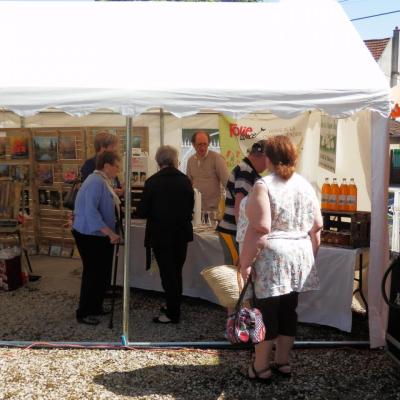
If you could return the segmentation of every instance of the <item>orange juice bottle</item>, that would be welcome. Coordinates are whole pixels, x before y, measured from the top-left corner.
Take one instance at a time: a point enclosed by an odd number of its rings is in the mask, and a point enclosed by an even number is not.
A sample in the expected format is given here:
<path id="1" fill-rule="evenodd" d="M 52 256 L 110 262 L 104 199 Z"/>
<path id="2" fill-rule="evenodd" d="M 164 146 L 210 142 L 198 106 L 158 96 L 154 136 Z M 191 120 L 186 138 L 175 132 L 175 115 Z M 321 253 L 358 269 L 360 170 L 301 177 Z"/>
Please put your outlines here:
<path id="1" fill-rule="evenodd" d="M 325 178 L 325 181 L 321 189 L 321 208 L 327 210 L 329 209 L 329 197 L 331 193 L 331 186 L 329 182 L 329 178 Z"/>
<path id="2" fill-rule="evenodd" d="M 338 209 L 340 211 L 346 211 L 348 210 L 347 197 L 349 193 L 348 192 L 348 187 L 347 183 L 346 178 L 343 178 L 342 182 L 339 188 L 339 192 Z"/>
<path id="3" fill-rule="evenodd" d="M 347 197 L 348 209 L 350 211 L 357 211 L 357 187 L 354 181 L 354 178 L 350 178 L 350 183 L 348 187 L 348 193 Z"/>
<path id="4" fill-rule="evenodd" d="M 331 193 L 329 197 L 329 209 L 332 210 L 338 210 L 339 191 L 339 187 L 337 183 L 337 179 L 335 178 L 333 178 L 333 182 L 331 185 Z"/>

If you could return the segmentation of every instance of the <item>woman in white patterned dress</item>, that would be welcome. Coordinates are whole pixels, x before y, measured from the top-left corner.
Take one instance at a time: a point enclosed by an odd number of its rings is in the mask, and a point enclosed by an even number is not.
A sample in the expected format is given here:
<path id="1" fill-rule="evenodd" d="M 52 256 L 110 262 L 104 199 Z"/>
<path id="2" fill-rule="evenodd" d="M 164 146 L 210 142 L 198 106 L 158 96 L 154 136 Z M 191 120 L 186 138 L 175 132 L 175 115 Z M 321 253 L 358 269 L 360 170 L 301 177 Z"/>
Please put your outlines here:
<path id="1" fill-rule="evenodd" d="M 320 231 L 322 227 L 322 218 L 318 200 L 314 190 L 308 181 L 294 171 L 297 159 L 296 148 L 288 137 L 282 135 L 273 137 L 267 140 L 265 150 L 268 168 L 271 173 L 257 182 L 247 200 L 246 213 L 248 224 L 239 224 L 238 229 L 239 238 L 245 232 L 240 259 L 241 273 L 245 280 L 252 271 L 256 298 L 256 306 L 262 312 L 266 330 L 266 340 L 255 346 L 255 361 L 249 366 L 248 378 L 269 383 L 273 372 L 290 378 L 291 370 L 289 359 L 296 331 L 297 321 L 296 310 L 299 292 L 318 289 L 319 284 L 314 261 L 320 244 Z M 276 347 L 274 364 L 269 362 L 274 342 Z M 253 272 L 250 265 L 257 255 Z"/>

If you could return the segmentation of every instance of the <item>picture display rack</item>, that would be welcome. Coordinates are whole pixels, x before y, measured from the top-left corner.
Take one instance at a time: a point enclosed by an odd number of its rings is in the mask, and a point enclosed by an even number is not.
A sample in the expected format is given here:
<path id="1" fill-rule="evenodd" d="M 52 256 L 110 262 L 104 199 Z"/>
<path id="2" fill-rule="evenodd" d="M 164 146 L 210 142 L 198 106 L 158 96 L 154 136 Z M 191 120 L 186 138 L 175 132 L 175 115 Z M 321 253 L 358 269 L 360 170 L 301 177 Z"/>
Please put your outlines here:
<path id="1" fill-rule="evenodd" d="M 36 240 L 38 233 L 37 226 L 33 223 L 37 216 L 34 202 L 33 191 L 32 148 L 32 133 L 30 129 L 16 128 L 0 128 L 0 179 L 7 180 L 12 180 L 12 182 L 20 182 L 22 189 L 19 204 L 9 204 L 10 207 L 19 210 L 27 218 L 23 218 L 24 222 L 23 227 L 23 239 L 25 247 L 36 247 Z M 15 237 L 14 240 L 6 242 L 10 245 L 19 243 Z M 17 214 L 12 216 L 17 219 Z"/>
<path id="2" fill-rule="evenodd" d="M 33 154 L 35 177 L 35 198 L 38 212 L 40 232 L 38 236 L 39 254 L 48 254 L 54 256 L 72 256 L 74 245 L 74 240 L 72 236 L 70 223 L 72 212 L 63 207 L 63 199 L 70 189 L 74 180 L 78 179 L 80 169 L 86 158 L 85 137 L 85 128 L 50 128 L 32 129 Z"/>
<path id="3" fill-rule="evenodd" d="M 72 186 L 72 180 L 79 175 L 80 169 L 86 159 L 93 157 L 95 153 L 93 144 L 95 135 L 100 132 L 107 131 L 118 136 L 119 150 L 121 155 L 125 153 L 125 142 L 126 130 L 122 127 L 97 127 L 45 128 L 0 128 L 0 179 L 9 177 L 21 180 L 23 188 L 20 210 L 25 209 L 25 213 L 29 216 L 24 224 L 24 242 L 29 254 L 46 254 L 56 256 L 68 257 L 77 255 L 70 225 L 71 211 L 63 207 L 63 198 Z M 132 127 L 132 147 L 140 147 L 141 151 L 148 154 L 149 150 L 149 138 L 148 127 Z M 26 176 L 20 172 L 21 168 L 26 172 Z M 125 181 L 122 174 L 121 181 Z"/>

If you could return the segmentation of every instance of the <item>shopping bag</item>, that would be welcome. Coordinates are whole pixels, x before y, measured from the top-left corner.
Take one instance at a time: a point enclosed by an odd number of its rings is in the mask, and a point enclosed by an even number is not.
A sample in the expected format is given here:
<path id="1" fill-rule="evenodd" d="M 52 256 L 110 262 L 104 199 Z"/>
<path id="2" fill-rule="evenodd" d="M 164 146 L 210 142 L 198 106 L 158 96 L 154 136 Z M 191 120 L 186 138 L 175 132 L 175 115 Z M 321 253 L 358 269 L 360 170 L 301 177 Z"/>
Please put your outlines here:
<path id="1" fill-rule="evenodd" d="M 69 191 L 66 195 L 63 200 L 63 207 L 74 211 L 74 207 L 77 194 L 81 185 L 81 181 L 75 181 Z"/>

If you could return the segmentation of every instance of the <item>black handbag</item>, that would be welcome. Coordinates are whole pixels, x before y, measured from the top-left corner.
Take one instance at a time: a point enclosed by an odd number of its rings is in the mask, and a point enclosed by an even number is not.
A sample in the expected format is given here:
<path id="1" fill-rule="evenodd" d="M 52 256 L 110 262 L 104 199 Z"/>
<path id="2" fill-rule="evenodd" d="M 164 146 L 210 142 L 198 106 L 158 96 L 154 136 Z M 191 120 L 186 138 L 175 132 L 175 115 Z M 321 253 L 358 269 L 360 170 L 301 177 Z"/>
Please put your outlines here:
<path id="1" fill-rule="evenodd" d="M 76 180 L 72 185 L 72 186 L 66 195 L 63 200 L 63 207 L 68 209 L 70 210 L 74 210 L 74 207 L 77 194 L 81 185 L 81 181 L 80 180 Z"/>

